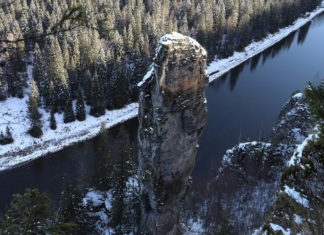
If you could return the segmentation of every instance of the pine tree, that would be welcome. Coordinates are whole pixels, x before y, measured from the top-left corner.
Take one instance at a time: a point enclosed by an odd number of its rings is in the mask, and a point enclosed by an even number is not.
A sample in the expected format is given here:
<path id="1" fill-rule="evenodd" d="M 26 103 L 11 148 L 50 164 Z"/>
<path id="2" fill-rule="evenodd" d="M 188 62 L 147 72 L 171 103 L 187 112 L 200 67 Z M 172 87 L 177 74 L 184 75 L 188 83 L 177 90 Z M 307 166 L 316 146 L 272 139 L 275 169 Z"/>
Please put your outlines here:
<path id="1" fill-rule="evenodd" d="M 75 116 L 73 110 L 72 103 L 71 99 L 68 99 L 66 102 L 64 109 L 64 123 L 67 123 L 75 121 Z"/>
<path id="2" fill-rule="evenodd" d="M 78 95 L 78 88 L 83 85 L 82 84 L 81 82 L 82 80 L 82 74 L 79 72 L 82 70 L 80 64 L 80 56 L 79 41 L 77 38 L 73 38 L 72 44 L 71 46 L 70 63 L 68 71 L 69 81 L 70 89 L 72 97 L 77 97 Z"/>
<path id="3" fill-rule="evenodd" d="M 12 143 L 14 141 L 12 135 L 10 128 L 7 126 L 6 128 L 5 143 L 8 144 Z"/>
<path id="4" fill-rule="evenodd" d="M 15 47 L 10 50 L 9 53 L 7 60 L 8 60 L 5 69 L 6 82 L 8 87 L 8 92 L 11 96 L 21 98 L 23 98 L 23 89 L 26 83 L 26 76 L 23 76 L 23 72 L 25 72 L 26 65 L 24 60 L 25 58 L 25 47 L 23 43 L 18 43 Z"/>
<path id="5" fill-rule="evenodd" d="M 92 97 L 91 102 L 91 107 L 90 114 L 96 117 L 97 117 L 101 116 L 105 114 L 105 101 L 104 97 L 103 88 L 101 84 L 100 83 L 98 75 L 96 71 L 95 72 L 92 82 L 92 88 L 91 93 Z"/>
<path id="6" fill-rule="evenodd" d="M 10 230 L 14 234 L 23 234 L 32 233 L 39 234 L 47 228 L 46 219 L 50 214 L 49 202 L 49 198 L 37 190 L 33 190 L 27 189 L 24 195 L 15 195 L 11 203 L 10 207 L 3 218 L 0 223 L 2 229 L 6 228 L 8 229 L 6 233 L 10 235 Z"/>
<path id="7" fill-rule="evenodd" d="M 31 123 L 31 127 L 28 132 L 30 135 L 36 138 L 37 138 L 41 137 L 43 133 L 41 129 L 42 127 L 41 121 L 40 119 L 41 115 L 40 115 L 38 110 L 39 98 L 39 93 L 37 85 L 35 81 L 33 79 L 32 83 L 31 90 L 29 97 L 28 105 L 29 117 Z"/>
<path id="8" fill-rule="evenodd" d="M 317 121 L 318 122 L 319 136 L 318 140 L 316 141 L 319 146 L 323 149 L 324 147 L 324 105 L 323 107 L 324 101 L 324 83 L 323 81 L 320 85 L 316 86 L 315 86 L 310 83 L 308 85 L 306 89 L 305 90 L 305 95 L 310 106 L 311 111 L 314 117 Z"/>
<path id="9" fill-rule="evenodd" d="M 37 189 L 27 189 L 23 195 L 18 194 L 14 195 L 13 200 L 12 200 L 8 209 L 0 220 L 0 234 L 6 235 L 15 234 L 60 234 L 64 235 L 73 234 L 77 231 L 78 227 L 76 224 L 69 222 L 71 221 L 65 222 L 60 221 L 58 217 L 54 213 L 51 209 L 49 196 L 39 192 Z"/>
<path id="10" fill-rule="evenodd" d="M 81 82 L 82 82 L 81 84 L 84 89 L 84 97 L 87 105 L 90 105 L 92 102 L 92 76 L 89 70 L 87 70 L 81 75 L 82 77 Z"/>
<path id="11" fill-rule="evenodd" d="M 71 65 L 72 69 L 75 68 L 79 68 L 80 66 L 80 45 L 79 41 L 77 37 L 75 37 L 74 39 L 73 37 L 72 48 L 72 53 L 70 58 L 71 60 Z"/>
<path id="12" fill-rule="evenodd" d="M 56 130 L 57 128 L 57 126 L 54 112 L 52 111 L 51 110 L 50 119 L 50 127 L 52 130 Z"/>
<path id="13" fill-rule="evenodd" d="M 82 121 L 84 121 L 86 118 L 86 114 L 84 100 L 83 95 L 80 87 L 78 90 L 78 93 L 76 105 L 76 116 L 77 120 Z"/>
<path id="14" fill-rule="evenodd" d="M 2 131 L 0 133 L 0 145 L 5 145 L 6 144 L 5 141 L 5 137 Z"/>
<path id="15" fill-rule="evenodd" d="M 129 99 L 129 92 L 128 75 L 127 66 L 125 61 L 114 64 L 116 65 L 115 66 L 115 71 L 114 71 L 112 80 L 113 84 L 112 83 L 113 91 L 113 100 L 114 108 L 118 109 L 123 107 L 128 103 Z"/>
<path id="16" fill-rule="evenodd" d="M 65 37 L 64 36 L 63 44 L 62 49 L 63 47 L 62 54 L 62 55 L 64 63 L 65 68 L 69 69 L 70 67 L 70 59 L 69 46 Z"/>
<path id="17" fill-rule="evenodd" d="M 52 98 L 53 103 L 52 106 L 56 106 L 60 108 L 60 110 L 65 110 L 70 108 L 65 106 L 71 103 L 66 101 L 70 100 L 68 75 L 66 70 L 64 66 L 64 62 L 60 45 L 58 39 L 51 37 L 47 44 L 45 52 L 46 52 L 47 74 L 49 81 L 52 82 L 53 88 L 52 92 L 53 100 Z"/>
<path id="18" fill-rule="evenodd" d="M 1 80 L 1 77 L 0 79 L 0 101 L 2 101 L 6 99 L 7 97 L 6 98 L 5 86 L 5 82 Z"/>
<path id="19" fill-rule="evenodd" d="M 38 44 L 36 42 L 35 46 L 34 53 L 35 60 L 33 72 L 33 78 L 37 83 L 39 90 L 40 95 L 46 99 L 44 100 L 47 100 L 49 95 L 48 86 L 49 86 L 45 72 L 46 72 L 46 67 L 44 57 L 42 53 Z"/>

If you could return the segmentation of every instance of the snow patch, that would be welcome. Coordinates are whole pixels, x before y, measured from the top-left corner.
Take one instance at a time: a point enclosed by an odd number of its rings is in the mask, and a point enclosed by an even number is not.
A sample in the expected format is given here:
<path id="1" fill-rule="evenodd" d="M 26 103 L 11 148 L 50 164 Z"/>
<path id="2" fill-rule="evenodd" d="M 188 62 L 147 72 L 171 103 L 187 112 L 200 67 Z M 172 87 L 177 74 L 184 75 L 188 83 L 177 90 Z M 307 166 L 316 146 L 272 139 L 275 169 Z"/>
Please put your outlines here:
<path id="1" fill-rule="evenodd" d="M 95 218 L 96 220 L 95 225 L 96 231 L 100 234 L 114 234 L 114 230 L 112 228 L 108 227 L 110 220 L 111 203 L 112 199 L 112 194 L 111 190 L 105 193 L 106 192 L 97 191 L 93 189 L 90 189 L 90 190 L 84 197 L 82 202 L 83 206 L 88 208 L 88 214 L 91 218 Z"/>
<path id="2" fill-rule="evenodd" d="M 300 163 L 300 160 L 302 156 L 303 152 L 305 148 L 308 144 L 311 141 L 315 138 L 315 134 L 311 134 L 299 145 L 298 145 L 290 160 L 288 162 L 288 167 L 293 166 Z"/>
<path id="3" fill-rule="evenodd" d="M 295 223 L 299 225 L 302 224 L 303 221 L 302 217 L 296 214 L 294 214 L 294 219 Z"/>
<path id="4" fill-rule="evenodd" d="M 154 71 L 154 65 L 153 63 L 150 67 L 149 71 L 147 72 L 142 81 L 137 84 L 138 87 L 144 86 L 142 85 L 153 75 Z"/>
<path id="5" fill-rule="evenodd" d="M 96 206 L 102 205 L 104 201 L 102 193 L 97 191 L 91 191 L 87 193 L 83 199 L 82 203 L 83 203 L 84 207 L 85 206 L 89 205 Z"/>
<path id="6" fill-rule="evenodd" d="M 294 133 L 294 138 L 297 143 L 301 143 L 305 140 L 305 136 L 301 134 L 301 129 L 299 128 L 294 128 L 293 130 L 292 128 L 293 135 Z"/>
<path id="7" fill-rule="evenodd" d="M 298 99 L 298 100 L 302 98 L 303 98 L 304 94 L 303 96 L 303 93 L 298 93 L 294 95 L 293 94 L 293 98 Z"/>
<path id="8" fill-rule="evenodd" d="M 106 195 L 106 199 L 104 203 L 105 203 L 105 208 L 109 211 L 113 210 L 112 209 L 112 203 L 111 203 L 113 199 L 112 196 L 112 192 L 111 190 L 107 192 Z"/>
<path id="9" fill-rule="evenodd" d="M 306 198 L 302 197 L 300 193 L 295 190 L 294 188 L 290 188 L 289 186 L 285 185 L 284 188 L 284 192 L 288 195 L 294 199 L 295 199 L 296 202 L 302 205 L 307 208 L 309 207 L 309 202 Z"/>
<path id="10" fill-rule="evenodd" d="M 188 229 L 184 235 L 196 235 L 203 234 L 205 231 L 203 227 L 203 220 L 201 219 L 190 219 L 188 223 Z"/>
<path id="11" fill-rule="evenodd" d="M 171 34 L 167 34 L 161 37 L 160 42 L 160 44 L 165 45 L 172 46 L 172 48 L 177 49 L 177 42 L 181 43 L 181 45 L 185 44 L 192 45 L 195 50 L 199 50 L 200 54 L 204 55 L 202 56 L 207 56 L 207 52 L 206 51 L 196 40 L 192 38 L 176 32 L 172 32 Z"/>
<path id="12" fill-rule="evenodd" d="M 257 228 L 259 229 L 255 229 L 252 234 L 253 235 L 260 235 L 262 231 L 262 228 Z M 264 234 L 264 233 L 263 232 L 263 234 Z"/>
<path id="13" fill-rule="evenodd" d="M 114 235 L 115 233 L 115 231 L 113 229 L 109 228 L 105 230 L 103 234 L 106 235 Z"/>
<path id="14" fill-rule="evenodd" d="M 271 145 L 270 143 L 266 143 L 254 141 L 252 142 L 241 143 L 237 146 L 242 149 L 243 149 L 247 147 L 248 146 L 255 146 L 259 145 L 264 148 L 272 146 Z"/>
<path id="15" fill-rule="evenodd" d="M 270 223 L 271 228 L 275 231 L 280 231 L 285 235 L 289 235 L 291 234 L 290 229 L 285 230 L 282 226 L 272 223 Z"/>

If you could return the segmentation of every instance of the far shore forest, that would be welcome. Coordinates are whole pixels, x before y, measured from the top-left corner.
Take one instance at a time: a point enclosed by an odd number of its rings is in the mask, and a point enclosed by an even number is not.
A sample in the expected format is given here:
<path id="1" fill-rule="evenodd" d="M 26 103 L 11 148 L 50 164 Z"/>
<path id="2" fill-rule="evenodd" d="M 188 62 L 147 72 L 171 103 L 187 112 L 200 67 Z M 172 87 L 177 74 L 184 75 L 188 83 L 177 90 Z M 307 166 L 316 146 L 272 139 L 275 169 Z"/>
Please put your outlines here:
<path id="1" fill-rule="evenodd" d="M 322 0 L 161 0 L 80 0 L 17 0 L 0 4 L 0 44 L 0 61 L 0 100 L 5 100 L 11 97 L 23 97 L 29 93 L 29 101 L 28 106 L 31 125 L 29 132 L 33 137 L 40 137 L 42 133 L 42 125 L 38 108 L 43 108 L 51 113 L 50 124 L 52 130 L 56 128 L 55 112 L 64 113 L 64 122 L 82 121 L 86 119 L 85 105 L 91 106 L 90 114 L 97 117 L 103 115 L 107 109 L 117 109 L 138 99 L 138 89 L 137 84 L 144 76 L 152 60 L 157 43 L 162 35 L 175 31 L 193 37 L 207 49 L 210 61 L 214 59 L 229 56 L 236 50 L 240 51 L 253 40 L 259 40 L 283 27 L 290 25 L 299 17 L 315 9 Z M 33 65 L 32 82 L 28 80 L 27 65 Z M 10 133 L 3 133 L 4 143 L 12 142 Z M 30 83 L 30 92 L 25 92 Z M 71 104 L 76 100 L 76 106 Z"/>

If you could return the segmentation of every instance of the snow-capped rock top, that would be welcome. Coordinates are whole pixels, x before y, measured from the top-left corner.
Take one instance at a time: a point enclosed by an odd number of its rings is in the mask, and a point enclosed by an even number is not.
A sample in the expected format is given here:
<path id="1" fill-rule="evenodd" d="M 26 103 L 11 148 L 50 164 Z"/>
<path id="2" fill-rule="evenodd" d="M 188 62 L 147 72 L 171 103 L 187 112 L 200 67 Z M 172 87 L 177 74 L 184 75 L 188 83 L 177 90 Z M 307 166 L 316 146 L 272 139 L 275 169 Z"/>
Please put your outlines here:
<path id="1" fill-rule="evenodd" d="M 194 54 L 199 54 L 202 56 L 207 56 L 207 53 L 205 49 L 194 39 L 190 37 L 188 37 L 176 32 L 172 32 L 171 34 L 167 34 L 160 38 L 160 44 L 167 46 L 174 50 L 180 49 L 182 50 L 186 47 L 191 48 L 189 49 L 193 49 L 197 52 Z"/>

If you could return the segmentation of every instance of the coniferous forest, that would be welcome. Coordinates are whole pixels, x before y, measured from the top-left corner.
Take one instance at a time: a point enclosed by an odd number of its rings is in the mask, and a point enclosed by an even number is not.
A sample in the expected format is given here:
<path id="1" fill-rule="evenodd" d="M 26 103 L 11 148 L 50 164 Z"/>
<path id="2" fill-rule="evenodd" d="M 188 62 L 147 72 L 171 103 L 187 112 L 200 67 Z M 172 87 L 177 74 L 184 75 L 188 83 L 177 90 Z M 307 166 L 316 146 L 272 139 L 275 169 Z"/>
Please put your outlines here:
<path id="1" fill-rule="evenodd" d="M 37 137 L 42 134 L 37 107 L 42 107 L 52 113 L 51 128 L 55 129 L 56 125 L 53 113 L 64 113 L 64 122 L 71 122 L 76 119 L 85 120 L 85 106 L 90 105 L 90 114 L 97 117 L 103 115 L 106 109 L 117 109 L 137 99 L 138 95 L 137 83 L 142 79 L 154 55 L 154 49 L 160 37 L 166 33 L 176 31 L 197 39 L 208 51 L 210 61 L 216 56 L 220 58 L 229 56 L 236 50 L 241 50 L 253 40 L 261 39 L 270 33 L 274 33 L 280 28 L 289 25 L 301 15 L 314 9 L 321 1 L 317 0 L 173 0 L 97 0 L 93 1 L 87 0 L 16 0 L 9 2 L 2 2 L 0 10 L 0 40 L 1 44 L 0 101 L 12 97 L 23 97 L 28 81 L 27 65 L 33 65 L 33 80 L 29 100 L 29 115 L 32 124 L 30 134 Z"/>

